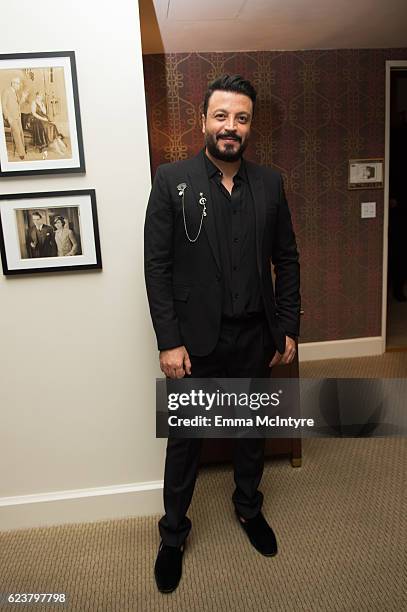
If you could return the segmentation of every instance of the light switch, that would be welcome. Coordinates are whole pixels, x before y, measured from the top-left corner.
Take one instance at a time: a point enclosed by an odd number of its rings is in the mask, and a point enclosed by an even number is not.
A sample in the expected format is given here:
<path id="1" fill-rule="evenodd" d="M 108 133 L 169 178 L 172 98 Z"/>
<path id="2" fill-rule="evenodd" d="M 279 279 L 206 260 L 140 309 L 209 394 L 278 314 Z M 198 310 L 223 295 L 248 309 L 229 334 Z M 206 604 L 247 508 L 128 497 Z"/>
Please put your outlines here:
<path id="1" fill-rule="evenodd" d="M 361 218 L 375 218 L 376 216 L 376 202 L 365 202 L 361 203 Z"/>

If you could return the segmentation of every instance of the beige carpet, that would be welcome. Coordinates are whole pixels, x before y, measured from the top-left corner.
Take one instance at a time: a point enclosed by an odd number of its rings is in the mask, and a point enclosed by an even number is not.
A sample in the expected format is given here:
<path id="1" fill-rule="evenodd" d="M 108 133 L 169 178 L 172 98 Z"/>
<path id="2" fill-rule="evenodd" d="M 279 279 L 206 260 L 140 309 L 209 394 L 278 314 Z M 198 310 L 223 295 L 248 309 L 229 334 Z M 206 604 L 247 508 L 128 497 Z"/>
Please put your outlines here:
<path id="1" fill-rule="evenodd" d="M 125 611 L 214 612 L 263 610 L 320 612 L 387 611 L 401 612 L 406 606 L 406 500 L 405 496 L 407 448 L 406 439 L 305 439 L 303 468 L 292 468 L 286 460 L 268 462 L 261 487 L 265 495 L 264 512 L 275 529 L 279 544 L 279 555 L 267 559 L 254 550 L 234 518 L 230 497 L 233 489 L 230 467 L 207 468 L 201 472 L 190 512 L 193 527 L 185 553 L 183 578 L 179 587 L 172 595 L 162 595 L 156 591 L 152 570 L 159 541 L 156 525 L 158 517 L 136 518 L 87 524 L 14 531 L 0 534 L 0 591 L 65 592 L 70 602 L 63 609 L 73 611 Z M 51 610 L 57 606 L 3 606 L 8 610 Z"/>
<path id="2" fill-rule="evenodd" d="M 300 376 L 304 378 L 326 378 L 330 377 L 335 378 L 403 378 L 407 377 L 407 351 L 389 352 L 377 356 L 367 357 L 310 361 L 300 362 Z"/>

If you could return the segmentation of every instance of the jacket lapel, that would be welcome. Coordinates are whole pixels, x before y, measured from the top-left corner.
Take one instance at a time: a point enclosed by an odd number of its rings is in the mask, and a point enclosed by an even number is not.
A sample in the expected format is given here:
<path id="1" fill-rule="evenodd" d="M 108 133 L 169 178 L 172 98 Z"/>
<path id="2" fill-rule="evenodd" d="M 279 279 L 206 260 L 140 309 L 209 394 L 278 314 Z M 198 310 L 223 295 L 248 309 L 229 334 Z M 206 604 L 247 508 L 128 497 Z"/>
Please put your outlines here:
<path id="1" fill-rule="evenodd" d="M 202 193 L 206 200 L 206 215 L 203 219 L 202 225 L 207 237 L 216 262 L 220 270 L 220 260 L 218 243 L 213 205 L 205 160 L 203 151 L 199 151 L 201 152 L 191 160 L 191 166 L 187 173 L 195 201 L 197 206 Z"/>
<path id="2" fill-rule="evenodd" d="M 254 204 L 255 214 L 257 262 L 260 278 L 262 275 L 262 247 L 266 216 L 266 196 L 263 181 L 257 166 L 253 162 L 246 161 L 246 167 L 249 184 Z"/>

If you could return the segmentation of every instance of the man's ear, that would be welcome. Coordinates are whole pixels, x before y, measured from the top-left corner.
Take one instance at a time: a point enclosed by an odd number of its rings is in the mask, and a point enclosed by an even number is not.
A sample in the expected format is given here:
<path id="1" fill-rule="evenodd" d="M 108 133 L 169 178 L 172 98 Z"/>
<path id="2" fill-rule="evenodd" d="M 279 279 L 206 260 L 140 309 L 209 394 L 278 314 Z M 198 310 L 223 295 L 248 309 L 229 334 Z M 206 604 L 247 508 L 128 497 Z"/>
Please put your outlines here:
<path id="1" fill-rule="evenodd" d="M 206 119 L 205 114 L 203 114 L 201 115 L 202 123 L 202 133 L 205 134 L 205 121 Z"/>

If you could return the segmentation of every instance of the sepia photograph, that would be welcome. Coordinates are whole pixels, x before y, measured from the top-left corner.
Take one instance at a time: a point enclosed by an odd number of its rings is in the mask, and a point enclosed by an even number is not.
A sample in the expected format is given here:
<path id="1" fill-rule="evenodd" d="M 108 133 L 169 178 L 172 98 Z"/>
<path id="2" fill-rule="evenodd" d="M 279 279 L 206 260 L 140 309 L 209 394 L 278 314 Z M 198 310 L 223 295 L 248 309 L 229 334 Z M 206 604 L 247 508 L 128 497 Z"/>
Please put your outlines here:
<path id="1" fill-rule="evenodd" d="M 82 254 L 81 249 L 79 217 L 79 210 L 77 206 L 63 207 L 58 206 L 53 208 L 33 209 L 19 209 L 15 211 L 19 238 L 21 259 L 49 257 L 63 257 L 78 256 Z"/>
<path id="2" fill-rule="evenodd" d="M 95 196 L 94 190 L 70 191 L 0 195 L 0 247 L 4 274 L 9 275 L 22 273 L 58 271 L 78 269 L 101 268 L 101 260 Z"/>
<path id="3" fill-rule="evenodd" d="M 349 169 L 348 188 L 351 189 L 383 188 L 383 163 L 384 159 L 359 159 L 349 160 Z"/>
<path id="4" fill-rule="evenodd" d="M 12 176 L 16 175 L 75 172 L 85 172 L 75 59 L 74 52 L 0 55 L 0 95 L 1 111 L 0 138 L 0 176 Z"/>

